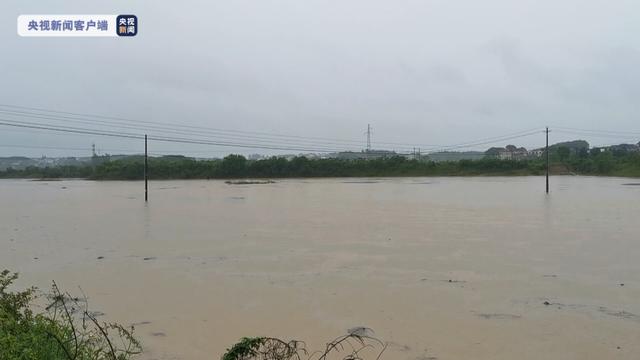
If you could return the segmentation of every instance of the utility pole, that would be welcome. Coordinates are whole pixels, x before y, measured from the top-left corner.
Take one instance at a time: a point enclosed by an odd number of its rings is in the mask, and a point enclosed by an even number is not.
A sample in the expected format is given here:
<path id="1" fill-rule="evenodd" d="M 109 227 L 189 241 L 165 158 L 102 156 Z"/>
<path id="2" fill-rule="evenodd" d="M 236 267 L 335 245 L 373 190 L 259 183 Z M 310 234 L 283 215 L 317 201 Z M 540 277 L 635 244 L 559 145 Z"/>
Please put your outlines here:
<path id="1" fill-rule="evenodd" d="M 370 124 L 368 124 L 367 129 L 367 151 L 370 151 L 371 149 L 371 129 Z"/>
<path id="2" fill-rule="evenodd" d="M 147 141 L 147 134 L 145 134 L 145 147 L 144 168 L 144 172 L 145 192 L 145 202 L 148 202 L 148 162 Z"/>
<path id="3" fill-rule="evenodd" d="M 547 126 L 545 131 L 546 135 L 546 151 L 545 149 L 546 157 L 546 192 L 548 195 L 549 191 L 549 139 L 549 129 Z"/>

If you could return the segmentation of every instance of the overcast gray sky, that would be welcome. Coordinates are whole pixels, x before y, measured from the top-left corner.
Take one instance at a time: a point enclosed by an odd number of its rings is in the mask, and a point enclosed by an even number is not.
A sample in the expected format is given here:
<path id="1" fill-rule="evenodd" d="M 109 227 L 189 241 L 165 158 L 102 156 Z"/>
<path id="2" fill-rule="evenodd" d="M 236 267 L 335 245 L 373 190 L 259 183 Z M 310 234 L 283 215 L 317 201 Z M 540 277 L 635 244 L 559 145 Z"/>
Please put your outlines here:
<path id="1" fill-rule="evenodd" d="M 448 145 L 542 127 L 553 126 L 628 132 L 626 136 L 595 137 L 557 132 L 551 134 L 552 142 L 583 137 L 594 145 L 640 141 L 640 3 L 636 0 L 492 0 L 476 1 L 331 0 L 123 1 L 45 1 L 3 0 L 0 4 L 0 103 L 197 126 L 360 141 L 364 147 L 367 123 L 373 126 L 373 148 L 394 148 L 378 142 Z M 21 14 L 129 14 L 139 16 L 140 33 L 134 38 L 22 38 L 16 34 L 16 17 Z M 88 135 L 64 135 L 0 127 L 0 155 L 86 155 L 91 142 L 106 150 L 140 150 L 141 142 Z M 153 143 L 150 151 L 184 153 L 201 156 L 220 156 L 226 153 L 273 153 L 267 150 Z M 542 145 L 545 138 L 541 135 L 502 142 L 530 147 Z M 77 148 L 87 151 L 15 148 L 19 145 Z"/>

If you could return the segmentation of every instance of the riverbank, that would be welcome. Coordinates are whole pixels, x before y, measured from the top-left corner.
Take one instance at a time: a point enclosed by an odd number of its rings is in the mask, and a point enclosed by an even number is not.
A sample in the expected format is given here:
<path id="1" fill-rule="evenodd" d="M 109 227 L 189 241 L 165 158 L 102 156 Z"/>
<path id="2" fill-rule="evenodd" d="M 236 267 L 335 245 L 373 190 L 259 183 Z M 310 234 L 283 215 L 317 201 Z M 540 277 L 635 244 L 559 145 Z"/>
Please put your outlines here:
<path id="1" fill-rule="evenodd" d="M 282 158 L 272 158 L 252 161 L 238 155 L 230 155 L 221 160 L 199 160 L 183 157 L 158 157 L 149 159 L 148 175 L 150 179 L 191 179 L 298 178 L 357 177 L 457 176 L 518 176 L 541 175 L 545 174 L 546 164 L 543 159 L 513 160 L 502 160 L 493 158 L 442 162 L 411 160 L 401 157 L 394 157 L 378 159 L 343 160 L 339 159 L 310 159 L 303 157 L 296 157 L 290 160 Z M 49 178 L 80 178 L 96 180 L 142 180 L 144 172 L 144 161 L 139 156 L 128 159 L 96 162 L 96 164 L 84 166 L 67 166 L 47 168 L 32 167 L 20 170 L 8 169 L 0 172 L 0 178 Z M 551 160 L 550 173 L 554 175 L 582 175 L 640 177 L 640 154 L 633 153 L 614 156 L 614 154 L 598 153 L 599 154 L 560 158 L 554 155 Z"/>

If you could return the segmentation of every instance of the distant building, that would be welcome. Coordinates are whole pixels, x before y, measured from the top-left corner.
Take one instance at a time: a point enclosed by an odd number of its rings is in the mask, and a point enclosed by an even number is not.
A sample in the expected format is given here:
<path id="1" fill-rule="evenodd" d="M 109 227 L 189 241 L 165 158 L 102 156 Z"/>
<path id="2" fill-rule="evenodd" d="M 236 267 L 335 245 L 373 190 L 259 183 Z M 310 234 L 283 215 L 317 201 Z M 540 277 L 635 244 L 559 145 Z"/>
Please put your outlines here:
<path id="1" fill-rule="evenodd" d="M 441 152 L 429 153 L 428 156 L 429 159 L 435 162 L 451 161 L 468 160 L 479 160 L 484 158 L 487 156 L 485 153 L 477 151 L 456 152 L 452 151 L 443 151 Z"/>
<path id="2" fill-rule="evenodd" d="M 541 149 L 537 149 L 529 150 L 527 155 L 528 155 L 529 158 L 539 158 L 543 156 L 545 152 L 545 150 L 540 148 Z"/>
<path id="3" fill-rule="evenodd" d="M 520 160 L 525 159 L 529 157 L 529 153 L 526 148 L 522 147 L 519 148 L 513 145 L 508 145 L 504 148 L 494 147 L 488 149 L 485 153 L 486 156 L 497 158 L 503 160 Z"/>
<path id="4" fill-rule="evenodd" d="M 381 150 L 375 150 L 364 150 L 360 152 L 355 152 L 351 151 L 335 153 L 332 157 L 339 159 L 349 160 L 364 159 L 372 159 L 387 158 L 399 155 L 395 151 Z"/>
<path id="5" fill-rule="evenodd" d="M 589 142 L 582 140 L 573 140 L 575 141 L 562 142 L 554 144 L 549 147 L 551 153 L 555 152 L 559 147 L 565 147 L 569 149 L 571 154 L 575 155 L 580 153 L 584 151 L 589 151 Z"/>
<path id="6" fill-rule="evenodd" d="M 264 158 L 263 155 L 259 154 L 251 154 L 247 156 L 248 161 L 249 160 L 259 160 Z"/>

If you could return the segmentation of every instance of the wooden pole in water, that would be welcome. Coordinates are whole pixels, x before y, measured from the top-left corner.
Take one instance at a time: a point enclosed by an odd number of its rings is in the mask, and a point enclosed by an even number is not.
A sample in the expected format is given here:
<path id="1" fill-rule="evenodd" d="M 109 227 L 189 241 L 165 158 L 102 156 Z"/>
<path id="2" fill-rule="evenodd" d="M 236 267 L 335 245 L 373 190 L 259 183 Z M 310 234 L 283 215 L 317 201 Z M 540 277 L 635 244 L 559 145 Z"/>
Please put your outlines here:
<path id="1" fill-rule="evenodd" d="M 546 135 L 546 151 L 545 149 L 546 157 L 546 192 L 548 195 L 549 191 L 549 150 L 548 141 L 549 129 L 547 126 L 545 131 Z"/>
<path id="2" fill-rule="evenodd" d="M 147 142 L 147 136 L 145 133 L 145 149 L 144 168 L 144 172 L 145 192 L 145 202 L 148 202 L 148 161 Z"/>

